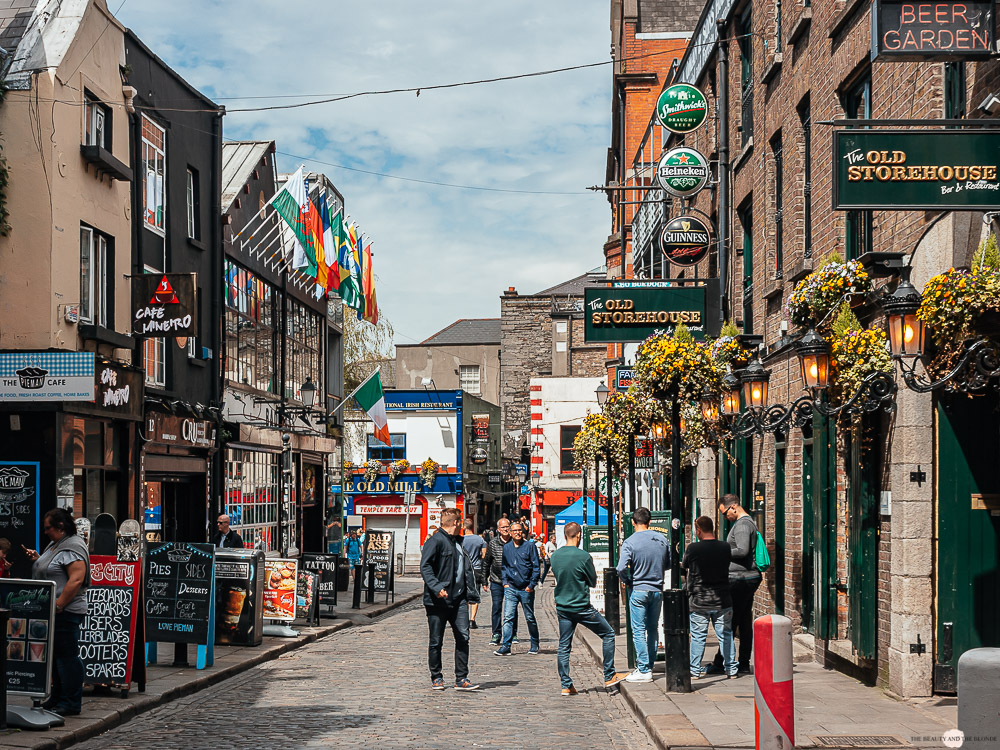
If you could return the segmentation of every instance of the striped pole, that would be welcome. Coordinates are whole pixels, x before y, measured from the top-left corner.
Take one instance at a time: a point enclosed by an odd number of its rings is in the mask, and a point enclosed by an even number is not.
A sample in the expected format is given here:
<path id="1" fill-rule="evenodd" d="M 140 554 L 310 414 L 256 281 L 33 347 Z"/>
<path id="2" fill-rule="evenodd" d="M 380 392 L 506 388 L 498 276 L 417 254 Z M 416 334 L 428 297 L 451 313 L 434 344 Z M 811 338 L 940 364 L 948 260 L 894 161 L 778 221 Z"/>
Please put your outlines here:
<path id="1" fill-rule="evenodd" d="M 754 681 L 756 750 L 787 750 L 794 747 L 794 706 L 792 656 L 792 624 L 789 618 L 778 615 L 767 615 L 754 620 Z"/>

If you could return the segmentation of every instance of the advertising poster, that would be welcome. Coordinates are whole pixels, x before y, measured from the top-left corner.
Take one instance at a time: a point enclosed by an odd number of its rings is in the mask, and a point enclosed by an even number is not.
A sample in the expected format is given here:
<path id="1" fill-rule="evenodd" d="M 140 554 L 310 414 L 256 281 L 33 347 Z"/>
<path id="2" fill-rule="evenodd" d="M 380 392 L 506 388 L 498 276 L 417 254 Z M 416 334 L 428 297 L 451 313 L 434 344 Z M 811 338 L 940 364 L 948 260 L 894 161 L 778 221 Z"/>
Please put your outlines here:
<path id="1" fill-rule="evenodd" d="M 320 604 L 334 606 L 337 602 L 336 588 L 337 584 L 337 566 L 339 555 L 329 554 L 305 553 L 302 557 L 302 565 L 304 569 L 318 574 L 317 592 Z"/>
<path id="2" fill-rule="evenodd" d="M 292 622 L 296 616 L 297 560 L 291 559 L 271 558 L 264 561 L 265 579 L 263 597 L 264 618 Z"/>
<path id="3" fill-rule="evenodd" d="M 262 637 L 262 593 L 264 581 L 263 554 L 259 551 L 228 549 L 217 551 L 215 567 L 216 605 L 216 644 L 259 645 Z"/>
<path id="4" fill-rule="evenodd" d="M 490 414 L 472 414 L 472 440 L 476 443 L 489 443 L 490 421 Z"/>
<path id="5" fill-rule="evenodd" d="M 80 627 L 79 642 L 79 655 L 84 664 L 85 684 L 129 686 L 132 679 L 132 661 L 136 628 L 136 614 L 141 574 L 139 562 L 119 562 L 116 557 L 92 555 L 90 559 L 91 585 L 87 592 L 88 611 Z"/>
<path id="6" fill-rule="evenodd" d="M 213 598 L 213 576 L 215 547 L 211 544 L 163 543 L 149 546 L 146 559 L 145 606 L 146 639 L 150 642 L 166 642 L 207 644 L 209 636 L 208 628 Z"/>
<path id="7" fill-rule="evenodd" d="M 39 481 L 39 462 L 0 461 L 0 537 L 6 537 L 11 543 L 11 561 L 13 565 L 12 575 L 26 577 L 31 574 L 31 563 L 22 552 L 21 546 L 40 551 L 39 532 L 40 527 L 38 487 Z"/>
<path id="8" fill-rule="evenodd" d="M 314 615 L 314 608 L 316 601 L 316 593 L 317 582 L 319 578 L 318 573 L 303 570 L 298 572 L 297 576 L 296 599 L 296 618 L 308 620 L 312 619 Z"/>
<path id="9" fill-rule="evenodd" d="M 54 611 L 55 607 L 55 582 L 18 579 L 0 579 L 0 606 L 10 611 L 7 629 L 6 679 L 8 692 L 35 697 L 48 697 L 51 677 Z"/>
<path id="10" fill-rule="evenodd" d="M 368 564 L 375 564 L 375 592 L 385 592 L 392 589 L 392 562 L 394 550 L 394 531 L 369 530 L 367 534 L 365 558 Z"/>

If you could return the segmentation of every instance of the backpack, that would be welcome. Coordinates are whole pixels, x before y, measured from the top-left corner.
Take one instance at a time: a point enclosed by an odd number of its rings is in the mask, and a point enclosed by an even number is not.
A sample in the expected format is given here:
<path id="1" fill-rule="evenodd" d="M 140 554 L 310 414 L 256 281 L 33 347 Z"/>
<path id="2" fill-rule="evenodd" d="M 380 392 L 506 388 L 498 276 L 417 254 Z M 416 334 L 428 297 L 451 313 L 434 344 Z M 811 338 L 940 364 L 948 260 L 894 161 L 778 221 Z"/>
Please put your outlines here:
<path id="1" fill-rule="evenodd" d="M 771 567 L 771 560 L 763 537 L 758 529 L 755 541 L 755 565 L 760 572 L 765 572 Z"/>

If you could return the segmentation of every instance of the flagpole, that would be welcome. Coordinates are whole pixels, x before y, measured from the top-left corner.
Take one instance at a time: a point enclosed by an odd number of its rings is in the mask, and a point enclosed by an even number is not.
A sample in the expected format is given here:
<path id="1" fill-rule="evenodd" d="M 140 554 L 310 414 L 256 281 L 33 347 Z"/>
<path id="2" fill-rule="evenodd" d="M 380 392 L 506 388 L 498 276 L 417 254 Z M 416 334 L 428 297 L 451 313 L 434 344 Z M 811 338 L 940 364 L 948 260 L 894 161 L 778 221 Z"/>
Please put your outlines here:
<path id="1" fill-rule="evenodd" d="M 334 414 L 338 411 L 365 385 L 381 371 L 377 367 L 364 381 L 347 396 L 343 398 L 339 405 L 329 412 L 330 415 Z"/>

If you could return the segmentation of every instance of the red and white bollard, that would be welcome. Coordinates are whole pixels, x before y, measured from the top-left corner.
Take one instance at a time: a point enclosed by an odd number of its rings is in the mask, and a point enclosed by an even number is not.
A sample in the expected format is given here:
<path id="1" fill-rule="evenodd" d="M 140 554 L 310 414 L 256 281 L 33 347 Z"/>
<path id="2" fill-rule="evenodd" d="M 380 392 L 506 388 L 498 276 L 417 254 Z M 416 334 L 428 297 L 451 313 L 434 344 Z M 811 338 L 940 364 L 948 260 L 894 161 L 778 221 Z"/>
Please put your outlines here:
<path id="1" fill-rule="evenodd" d="M 756 750 L 787 750 L 794 747 L 794 708 L 792 642 L 792 624 L 789 618 L 778 615 L 768 615 L 755 619 L 754 624 L 754 682 Z"/>

